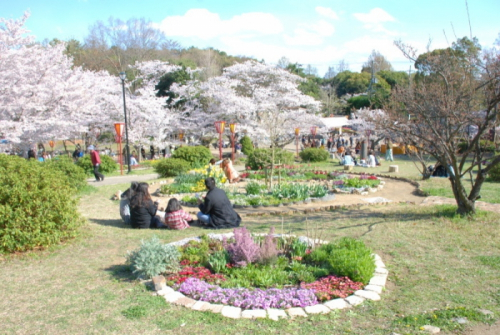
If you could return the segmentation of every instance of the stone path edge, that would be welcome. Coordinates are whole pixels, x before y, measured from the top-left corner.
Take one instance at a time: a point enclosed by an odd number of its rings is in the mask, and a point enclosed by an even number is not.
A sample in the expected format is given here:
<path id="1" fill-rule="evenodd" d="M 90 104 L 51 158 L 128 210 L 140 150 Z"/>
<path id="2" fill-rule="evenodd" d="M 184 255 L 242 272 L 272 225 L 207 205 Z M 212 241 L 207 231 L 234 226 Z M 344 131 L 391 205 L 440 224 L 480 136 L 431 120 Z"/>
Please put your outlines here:
<path id="1" fill-rule="evenodd" d="M 361 304 L 366 300 L 378 301 L 381 300 L 380 295 L 385 287 L 389 272 L 379 255 L 373 254 L 376 268 L 373 275 L 368 284 L 361 290 L 355 291 L 354 294 L 344 298 L 339 298 L 327 301 L 313 306 L 302 307 L 295 307 L 283 310 L 272 308 L 267 309 L 245 310 L 241 308 L 227 305 L 213 304 L 203 301 L 190 298 L 166 285 L 166 278 L 160 275 L 155 277 L 149 282 L 153 285 L 157 295 L 163 297 L 168 303 L 183 306 L 198 311 L 207 311 L 220 314 L 225 317 L 235 319 L 246 318 L 250 319 L 267 318 L 276 321 L 282 318 L 288 318 L 305 317 L 316 314 L 326 314 L 332 311 L 351 308 Z M 169 244 L 176 245 L 181 245 L 186 243 L 190 240 L 197 239 L 197 237 L 183 239 Z M 209 237 L 222 239 L 223 236 L 232 236 L 233 233 L 225 234 L 209 234 Z M 319 241 L 320 244 L 326 241 Z"/>

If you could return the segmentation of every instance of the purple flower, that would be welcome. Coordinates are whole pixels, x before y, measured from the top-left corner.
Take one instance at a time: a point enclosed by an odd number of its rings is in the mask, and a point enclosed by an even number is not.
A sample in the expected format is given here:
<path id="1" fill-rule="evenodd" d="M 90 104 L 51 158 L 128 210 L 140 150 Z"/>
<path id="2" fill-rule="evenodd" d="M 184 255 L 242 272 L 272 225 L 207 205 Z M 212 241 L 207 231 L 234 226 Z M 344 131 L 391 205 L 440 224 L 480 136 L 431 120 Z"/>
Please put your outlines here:
<path id="1" fill-rule="evenodd" d="M 303 307 L 317 305 L 318 301 L 315 294 L 315 290 L 310 289 L 294 288 L 277 289 L 273 288 L 264 290 L 260 289 L 232 288 L 223 289 L 218 286 L 209 284 L 196 278 L 188 278 L 185 282 L 180 285 L 179 291 L 184 294 L 194 299 L 200 300 L 212 303 L 217 303 L 226 304 L 246 309 L 288 308 L 293 307 Z"/>

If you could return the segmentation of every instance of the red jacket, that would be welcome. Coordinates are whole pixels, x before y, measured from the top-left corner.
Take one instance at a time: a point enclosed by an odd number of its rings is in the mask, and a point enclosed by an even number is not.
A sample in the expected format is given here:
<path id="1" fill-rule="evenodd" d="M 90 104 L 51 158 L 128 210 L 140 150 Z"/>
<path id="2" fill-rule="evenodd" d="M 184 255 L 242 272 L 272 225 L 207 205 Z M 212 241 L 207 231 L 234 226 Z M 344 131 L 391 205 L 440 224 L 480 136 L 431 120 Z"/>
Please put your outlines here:
<path id="1" fill-rule="evenodd" d="M 92 151 L 91 151 L 90 155 L 93 167 L 94 166 L 98 164 L 101 164 L 101 160 L 98 151 L 94 150 Z"/>

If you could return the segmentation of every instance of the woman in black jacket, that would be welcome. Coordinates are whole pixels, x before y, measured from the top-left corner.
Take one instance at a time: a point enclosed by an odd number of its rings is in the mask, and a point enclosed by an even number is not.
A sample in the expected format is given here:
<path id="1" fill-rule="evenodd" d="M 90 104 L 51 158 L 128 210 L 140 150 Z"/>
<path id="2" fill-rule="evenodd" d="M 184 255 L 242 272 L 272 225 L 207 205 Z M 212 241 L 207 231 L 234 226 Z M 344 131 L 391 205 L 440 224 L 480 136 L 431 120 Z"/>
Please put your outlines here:
<path id="1" fill-rule="evenodd" d="M 133 228 L 145 229 L 150 228 L 160 228 L 165 227 L 161 222 L 161 221 L 156 215 L 157 209 L 157 205 L 153 203 L 150 195 L 148 190 L 149 186 L 147 183 L 140 183 L 135 192 L 130 202 L 130 216 L 132 229 Z"/>

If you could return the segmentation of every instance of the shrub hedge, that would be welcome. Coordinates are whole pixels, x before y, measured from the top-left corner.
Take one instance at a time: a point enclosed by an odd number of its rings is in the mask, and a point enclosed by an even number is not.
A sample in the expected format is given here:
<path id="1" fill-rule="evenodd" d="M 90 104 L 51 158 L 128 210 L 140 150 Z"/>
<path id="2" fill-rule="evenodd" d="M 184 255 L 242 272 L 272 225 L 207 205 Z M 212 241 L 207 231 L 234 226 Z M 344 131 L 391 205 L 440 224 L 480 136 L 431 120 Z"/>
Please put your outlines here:
<path id="1" fill-rule="evenodd" d="M 83 221 L 79 215 L 77 208 L 76 189 L 70 185 L 68 178 L 59 168 L 54 168 L 54 164 L 41 163 L 37 161 L 28 161 L 22 158 L 14 156 L 0 155 L 0 214 L 0 252 L 10 253 L 30 250 L 36 248 L 42 248 L 54 245 L 76 236 Z"/>
<path id="2" fill-rule="evenodd" d="M 299 155 L 303 161 L 310 162 L 318 162 L 327 161 L 329 157 L 329 153 L 326 150 L 318 148 L 307 148 L 305 149 L 299 153 Z"/>
<path id="3" fill-rule="evenodd" d="M 189 163 L 192 168 L 195 168 L 207 165 L 213 156 L 208 148 L 204 146 L 183 146 L 176 149 L 171 158 L 181 159 Z"/>
<path id="4" fill-rule="evenodd" d="M 161 177 L 173 177 L 188 171 L 191 167 L 190 163 L 182 159 L 172 158 L 165 158 L 167 159 L 162 159 L 153 165 L 155 170 Z"/>
<path id="5" fill-rule="evenodd" d="M 69 184 L 74 187 L 78 190 L 82 189 L 83 187 L 87 185 L 86 178 L 86 174 L 83 168 L 79 166 L 74 163 L 72 158 L 65 156 L 57 156 L 56 158 L 46 161 L 45 163 L 49 169 L 60 171 L 66 178 Z"/>
<path id="6" fill-rule="evenodd" d="M 489 172 L 488 175 L 491 180 L 498 182 L 500 182 L 500 163 L 496 164 L 495 164 Z"/>
<path id="7" fill-rule="evenodd" d="M 115 171 L 118 169 L 118 165 L 113 159 L 113 158 L 107 155 L 100 155 L 101 163 L 98 170 L 102 173 L 110 173 Z M 76 164 L 84 170 L 87 175 L 93 175 L 94 169 L 89 154 L 86 154 L 78 160 Z"/>
<path id="8" fill-rule="evenodd" d="M 272 163 L 272 149 L 255 149 L 249 156 L 246 164 L 254 170 L 260 169 L 266 167 Z M 274 164 L 279 164 L 291 165 L 294 161 L 294 157 L 293 153 L 286 151 L 282 149 L 276 148 L 275 151 L 275 155 Z"/>
<path id="9" fill-rule="evenodd" d="M 251 138 L 245 135 L 241 140 L 240 142 L 242 146 L 242 151 L 245 155 L 249 156 L 254 150 L 253 144 Z"/>

